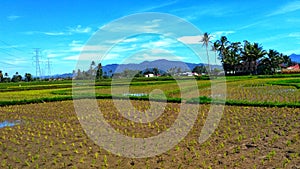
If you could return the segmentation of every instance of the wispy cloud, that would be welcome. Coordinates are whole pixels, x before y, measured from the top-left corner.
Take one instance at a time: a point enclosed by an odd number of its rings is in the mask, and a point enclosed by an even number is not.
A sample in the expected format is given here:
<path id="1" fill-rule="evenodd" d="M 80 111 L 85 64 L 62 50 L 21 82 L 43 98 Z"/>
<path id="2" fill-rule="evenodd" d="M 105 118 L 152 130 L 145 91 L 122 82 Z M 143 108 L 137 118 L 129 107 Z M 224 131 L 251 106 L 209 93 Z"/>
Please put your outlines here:
<path id="1" fill-rule="evenodd" d="M 52 36 L 56 36 L 65 35 L 67 34 L 64 32 L 40 32 L 46 35 Z"/>
<path id="2" fill-rule="evenodd" d="M 92 29 L 89 27 L 83 27 L 80 25 L 78 25 L 74 28 L 70 27 L 69 29 L 69 33 L 90 33 Z"/>
<path id="3" fill-rule="evenodd" d="M 212 4 L 213 5 L 197 6 L 193 6 L 182 8 L 175 9 L 170 12 L 173 13 L 177 15 L 183 16 L 184 19 L 191 21 L 191 20 L 195 20 L 201 17 L 209 17 L 207 16 L 216 17 L 222 17 L 232 15 L 233 11 L 229 7 L 224 5 L 220 5 Z"/>
<path id="4" fill-rule="evenodd" d="M 195 36 L 183 36 L 177 39 L 179 40 L 179 41 L 185 44 L 200 44 L 201 42 L 201 40 L 203 36 L 201 35 L 197 35 Z"/>
<path id="5" fill-rule="evenodd" d="M 11 16 L 7 16 L 7 20 L 12 21 L 13 21 L 20 18 L 22 16 L 14 15 L 9 15 Z"/>
<path id="6" fill-rule="evenodd" d="M 235 31 L 219 31 L 211 33 L 212 39 L 211 37 L 211 41 L 214 41 L 221 38 L 221 36 L 227 36 L 227 35 L 235 33 Z"/>
<path id="7" fill-rule="evenodd" d="M 143 51 L 132 56 L 133 57 L 127 58 L 125 59 L 124 63 L 139 63 L 139 62 L 147 60 L 148 61 L 152 61 L 160 59 L 164 59 L 173 60 L 181 61 L 185 59 L 186 58 L 181 56 L 175 55 L 174 56 L 174 51 L 170 50 L 160 49 L 152 49 L 154 50 L 149 50 Z"/>
<path id="8" fill-rule="evenodd" d="M 300 32 L 293 32 L 295 33 L 291 33 L 287 36 L 289 37 L 296 38 L 300 38 Z"/>
<path id="9" fill-rule="evenodd" d="M 111 32 L 128 32 L 128 31 L 132 32 L 132 30 L 136 30 L 134 31 L 144 33 L 146 32 L 155 33 L 159 31 L 157 28 L 159 28 L 160 24 L 159 21 L 153 20 L 153 22 L 152 23 L 148 22 L 127 23 L 113 23 L 106 27 L 105 26 L 105 30 L 107 30 Z"/>
<path id="10" fill-rule="evenodd" d="M 42 34 L 50 36 L 62 36 L 66 35 L 81 34 L 86 34 L 91 33 L 92 29 L 91 27 L 83 27 L 80 25 L 75 26 L 77 27 L 69 27 L 67 31 L 31 31 L 23 32 L 28 35 L 38 34 Z"/>
<path id="11" fill-rule="evenodd" d="M 264 22 L 262 21 L 256 21 L 258 22 L 254 22 L 240 27 L 235 30 L 242 30 L 255 26 L 260 24 Z"/>
<path id="12" fill-rule="evenodd" d="M 282 52 L 287 55 L 295 54 L 299 54 L 300 53 L 300 49 L 292 49 L 294 50 L 288 50 Z"/>
<path id="13" fill-rule="evenodd" d="M 179 1 L 177 0 L 173 1 L 171 1 L 163 3 L 162 3 L 158 5 L 149 6 L 138 11 L 139 12 L 143 12 L 154 11 L 154 10 L 169 6 L 177 3 Z"/>
<path id="14" fill-rule="evenodd" d="M 108 60 L 116 58 L 120 57 L 119 56 L 119 54 L 113 53 L 109 53 L 105 55 L 101 58 L 99 57 L 99 53 L 82 53 L 80 54 L 74 55 L 62 58 L 64 59 L 62 60 L 77 61 L 90 61 L 95 60 L 93 61 L 100 60 Z"/>
<path id="15" fill-rule="evenodd" d="M 272 16 L 277 15 L 284 14 L 292 12 L 299 10 L 300 10 L 300 1 L 292 1 L 294 2 L 290 2 L 280 7 L 280 8 L 269 14 L 266 16 Z"/>
<path id="16" fill-rule="evenodd" d="M 202 44 L 202 41 L 201 41 L 203 37 L 203 35 L 198 35 L 194 36 L 183 36 L 177 39 L 183 43 L 188 44 Z M 218 39 L 220 39 L 221 36 L 227 36 L 227 35 L 235 33 L 235 31 L 218 31 L 216 32 L 210 33 L 211 39 L 210 37 L 210 41 L 214 41 Z"/>

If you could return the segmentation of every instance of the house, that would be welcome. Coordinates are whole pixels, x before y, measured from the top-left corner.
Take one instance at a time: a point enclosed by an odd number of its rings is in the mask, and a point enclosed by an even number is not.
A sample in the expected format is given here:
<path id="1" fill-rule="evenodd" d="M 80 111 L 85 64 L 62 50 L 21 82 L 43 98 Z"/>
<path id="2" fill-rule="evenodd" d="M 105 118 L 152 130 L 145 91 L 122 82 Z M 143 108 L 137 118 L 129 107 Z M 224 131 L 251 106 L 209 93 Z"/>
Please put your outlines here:
<path id="1" fill-rule="evenodd" d="M 148 74 L 143 75 L 146 77 L 154 77 L 154 74 L 150 73 Z"/>
<path id="2" fill-rule="evenodd" d="M 183 76 L 199 76 L 199 74 L 195 72 L 183 72 L 185 73 L 181 73 L 178 75 Z"/>
<path id="3" fill-rule="evenodd" d="M 299 70 L 300 68 L 299 69 L 299 64 L 296 64 L 296 65 L 288 67 L 286 68 L 289 70 Z"/>

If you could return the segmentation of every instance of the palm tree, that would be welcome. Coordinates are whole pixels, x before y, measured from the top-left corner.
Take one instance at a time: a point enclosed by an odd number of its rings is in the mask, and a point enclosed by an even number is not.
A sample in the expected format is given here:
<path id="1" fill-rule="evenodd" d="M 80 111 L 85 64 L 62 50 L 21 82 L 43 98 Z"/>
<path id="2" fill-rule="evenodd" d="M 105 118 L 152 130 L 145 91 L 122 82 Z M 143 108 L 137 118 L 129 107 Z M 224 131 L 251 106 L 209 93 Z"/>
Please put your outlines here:
<path id="1" fill-rule="evenodd" d="M 262 73 L 269 74 L 274 74 L 276 71 L 276 69 L 280 68 L 280 64 L 284 63 L 284 60 L 283 55 L 276 51 L 277 50 L 270 49 L 268 53 L 267 52 L 267 57 L 264 57 L 261 61 L 259 65 Z"/>
<path id="2" fill-rule="evenodd" d="M 1 69 L 0 71 L 0 82 L 4 81 L 3 80 L 3 74 Z"/>
<path id="3" fill-rule="evenodd" d="M 102 68 L 102 64 L 100 62 L 97 67 L 96 76 L 97 81 L 98 80 L 102 79 L 103 72 Z"/>
<path id="4" fill-rule="evenodd" d="M 287 65 L 285 66 L 291 66 L 292 64 L 291 58 L 289 56 L 285 55 L 284 56 L 281 52 L 280 57 L 284 58 L 283 59 L 283 63 Z"/>
<path id="5" fill-rule="evenodd" d="M 267 54 L 270 61 L 270 66 L 272 74 L 273 73 L 275 73 L 275 71 L 283 61 L 283 58 L 281 58 L 279 52 L 278 52 L 275 50 L 270 49 L 268 53 Z"/>
<path id="6" fill-rule="evenodd" d="M 257 61 L 261 58 L 267 53 L 258 43 L 254 43 L 252 44 L 249 42 L 245 40 L 244 43 L 244 47 L 242 53 L 242 58 L 246 64 L 247 63 L 248 63 L 248 67 L 247 69 L 249 74 L 253 73 L 257 74 Z"/>
<path id="7" fill-rule="evenodd" d="M 214 45 L 219 53 L 219 58 L 221 61 L 222 62 L 225 73 L 226 75 L 229 70 L 230 69 L 226 63 L 228 52 L 228 47 L 230 43 L 227 39 L 227 37 L 226 36 L 222 36 L 219 41 L 218 39 L 214 44 Z"/>
<path id="8" fill-rule="evenodd" d="M 257 43 L 254 43 L 253 46 L 253 51 L 252 55 L 254 64 L 254 71 L 256 75 L 257 73 L 257 61 L 265 56 L 267 53 L 263 48 L 262 46 Z"/>
<path id="9" fill-rule="evenodd" d="M 92 61 L 90 65 L 90 67 L 89 72 L 91 76 L 94 76 L 95 74 L 95 68 L 96 64 L 95 61 Z"/>
<path id="10" fill-rule="evenodd" d="M 224 59 L 226 56 L 226 48 L 227 48 L 229 43 L 230 43 L 227 38 L 226 36 L 223 36 L 219 39 L 221 40 L 218 40 L 215 42 L 217 47 L 218 47 L 217 50 L 219 51 L 219 55 L 222 63 L 223 61 L 224 63 Z"/>
<path id="11" fill-rule="evenodd" d="M 217 53 L 219 46 L 220 45 L 216 42 L 214 42 L 212 46 L 211 52 L 212 51 L 216 52 L 215 53 L 215 64 L 217 64 Z"/>
<path id="12" fill-rule="evenodd" d="M 230 46 L 227 47 L 227 51 L 228 51 L 226 56 L 227 56 L 224 61 L 225 64 L 229 66 L 230 69 L 235 75 L 236 71 L 235 73 L 236 65 L 238 65 L 239 64 L 241 59 L 240 54 L 241 50 L 241 46 L 240 42 L 233 42 L 235 43 L 231 43 Z"/>
<path id="13" fill-rule="evenodd" d="M 210 40 L 211 36 L 210 37 L 209 33 L 205 32 L 203 36 L 201 42 L 204 44 L 201 46 L 205 46 L 206 48 L 207 57 L 208 63 L 208 72 L 210 73 L 211 72 L 210 68 L 210 64 L 208 52 L 208 46 L 210 42 L 211 44 Z"/>

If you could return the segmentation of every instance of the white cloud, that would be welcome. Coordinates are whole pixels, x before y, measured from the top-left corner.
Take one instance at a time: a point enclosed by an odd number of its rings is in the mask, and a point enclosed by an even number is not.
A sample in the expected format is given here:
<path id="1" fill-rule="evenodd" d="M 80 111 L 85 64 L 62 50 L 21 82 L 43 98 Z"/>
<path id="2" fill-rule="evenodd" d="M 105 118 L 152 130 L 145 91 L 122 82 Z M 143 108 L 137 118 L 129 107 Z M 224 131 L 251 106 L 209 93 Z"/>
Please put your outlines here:
<path id="1" fill-rule="evenodd" d="M 151 52 L 153 54 L 170 54 L 176 52 L 172 50 L 158 49 L 152 49 Z"/>
<path id="2" fill-rule="evenodd" d="M 80 61 L 91 61 L 95 60 L 93 61 L 102 60 L 109 60 L 119 57 L 119 54 L 113 53 L 109 53 L 105 55 L 101 55 L 101 57 L 99 53 L 80 53 L 82 54 L 74 55 L 63 58 L 63 60 L 67 60 Z"/>
<path id="3" fill-rule="evenodd" d="M 201 39 L 202 41 L 203 35 L 196 35 L 194 36 L 183 36 L 178 38 L 178 40 L 182 42 L 182 43 L 189 44 L 202 44 Z M 235 33 L 235 31 L 216 31 L 218 32 L 214 32 L 210 34 L 211 38 L 210 37 L 210 41 L 213 41 L 218 39 L 222 36 L 227 36 L 227 35 Z"/>
<path id="4" fill-rule="evenodd" d="M 51 53 L 47 54 L 48 59 L 49 58 L 53 58 L 62 56 L 62 54 L 54 53 Z"/>
<path id="5" fill-rule="evenodd" d="M 150 6 L 138 11 L 138 12 L 142 12 L 153 11 L 157 9 L 172 5 L 178 2 L 178 0 L 174 0 L 176 1 L 171 1 L 163 3 L 161 3 L 158 5 L 156 5 Z"/>
<path id="6" fill-rule="evenodd" d="M 128 52 L 136 49 L 136 47 L 124 46 L 116 46 L 112 48 L 111 47 L 110 52 L 118 52 L 116 53 Z"/>
<path id="7" fill-rule="evenodd" d="M 69 31 L 71 33 L 90 33 L 92 29 L 89 27 L 82 27 L 81 25 L 77 25 L 75 28 L 71 28 L 70 26 Z"/>
<path id="8" fill-rule="evenodd" d="M 235 31 L 219 31 L 211 33 L 212 39 L 211 37 L 211 41 L 214 41 L 221 38 L 221 36 L 227 36 L 227 35 L 235 33 Z"/>
<path id="9" fill-rule="evenodd" d="M 266 22 L 264 21 L 260 21 L 252 23 L 251 23 L 243 26 L 235 30 L 241 30 L 249 28 L 260 24 Z"/>
<path id="10" fill-rule="evenodd" d="M 300 19 L 298 18 L 286 18 L 286 22 L 294 24 L 297 23 L 297 24 L 300 23 Z"/>
<path id="11" fill-rule="evenodd" d="M 292 1 L 294 2 L 290 2 L 282 6 L 278 9 L 266 16 L 272 16 L 277 15 L 284 14 L 292 12 L 299 10 L 300 10 L 300 1 Z"/>
<path id="12" fill-rule="evenodd" d="M 185 19 L 189 21 L 196 20 L 203 16 L 206 17 L 222 17 L 231 15 L 234 12 L 230 9 L 232 8 L 225 5 L 221 5 L 211 4 L 209 5 L 193 6 L 180 8 L 172 10 L 171 11 L 171 12 L 181 16 Z"/>
<path id="13" fill-rule="evenodd" d="M 293 32 L 295 33 L 291 33 L 287 36 L 295 38 L 300 38 L 300 32 Z"/>
<path id="14" fill-rule="evenodd" d="M 64 60 L 78 60 L 80 56 L 81 55 L 72 55 L 74 56 L 69 56 L 62 59 Z"/>
<path id="15" fill-rule="evenodd" d="M 129 38 L 122 41 L 123 42 L 128 43 L 131 42 L 135 42 L 139 40 L 136 38 Z"/>
<path id="16" fill-rule="evenodd" d="M 31 31 L 23 32 L 28 35 L 38 34 L 42 34 L 50 36 L 59 36 L 68 35 L 79 34 L 90 33 L 92 29 L 89 27 L 85 27 L 85 28 L 80 25 L 76 26 L 78 27 L 73 28 L 69 27 L 67 31 L 45 31 L 47 32 L 43 31 Z"/>
<path id="17" fill-rule="evenodd" d="M 175 47 L 175 45 L 174 45 L 177 41 L 174 40 L 169 38 L 161 38 L 163 39 L 151 41 L 147 42 L 147 41 L 142 43 L 140 46 L 141 49 L 149 49 L 162 48 Z"/>
<path id="18" fill-rule="evenodd" d="M 287 55 L 296 54 L 300 54 L 300 49 L 293 49 L 295 50 L 290 50 L 282 51 L 282 53 Z"/>
<path id="19" fill-rule="evenodd" d="M 160 54 L 154 55 L 150 53 L 144 53 L 140 55 L 136 55 L 130 58 L 128 58 L 123 62 L 126 63 L 137 63 L 143 61 L 152 61 L 161 59 L 165 59 L 175 61 L 182 61 L 186 58 L 179 56 L 177 56 L 169 54 L 168 55 L 164 54 Z"/>
<path id="20" fill-rule="evenodd" d="M 100 29 L 111 32 L 119 32 L 124 33 L 128 32 L 141 33 L 157 33 L 159 32 L 158 28 L 160 27 L 160 21 L 162 20 L 153 20 L 152 22 L 146 21 L 148 22 L 141 21 L 143 20 L 138 20 L 142 18 L 137 18 L 137 19 L 136 21 L 132 22 L 128 21 L 117 22 L 111 23 L 100 28 Z"/>
<path id="21" fill-rule="evenodd" d="M 7 16 L 7 20 L 12 21 L 13 21 L 20 18 L 22 16 L 14 15 L 9 15 L 11 16 Z"/>
<path id="22" fill-rule="evenodd" d="M 183 36 L 179 38 L 178 37 L 178 41 L 179 41 L 185 44 L 201 44 L 201 40 L 203 36 L 201 35 L 197 35 L 195 36 Z"/>
<path id="23" fill-rule="evenodd" d="M 66 33 L 62 32 L 42 32 L 47 35 L 54 36 L 66 35 Z"/>

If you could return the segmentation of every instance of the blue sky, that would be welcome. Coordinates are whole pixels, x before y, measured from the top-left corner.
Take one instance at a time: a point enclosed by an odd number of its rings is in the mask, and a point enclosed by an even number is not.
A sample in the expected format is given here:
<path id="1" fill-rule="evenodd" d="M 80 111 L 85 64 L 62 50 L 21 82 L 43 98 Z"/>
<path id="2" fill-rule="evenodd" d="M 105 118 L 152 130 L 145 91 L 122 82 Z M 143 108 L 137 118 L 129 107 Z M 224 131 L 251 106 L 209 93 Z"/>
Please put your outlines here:
<path id="1" fill-rule="evenodd" d="M 88 49 L 92 55 L 103 54 L 103 49 L 111 49 L 101 60 L 103 64 L 115 63 L 138 62 L 163 58 L 191 62 L 207 62 L 206 57 L 196 58 L 185 44 L 192 45 L 202 55 L 204 51 L 200 42 L 201 34 L 191 34 L 183 27 L 165 27 L 173 22 L 152 19 L 150 23 L 146 18 L 133 23 L 129 22 L 122 22 L 117 25 L 110 25 L 117 19 L 138 13 L 149 12 L 159 12 L 174 15 L 192 24 L 202 32 L 209 32 L 212 36 L 212 42 L 225 34 L 230 41 L 240 41 L 247 40 L 260 43 L 266 50 L 273 49 L 288 55 L 295 53 L 300 54 L 300 1 L 267 0 L 263 1 L 256 0 L 248 1 L 228 1 L 228 2 L 212 0 L 203 1 L 199 0 L 168 0 L 164 1 L 152 0 L 140 1 L 136 0 L 124 1 L 119 0 L 103 1 L 69 1 L 43 0 L 39 1 L 29 0 L 6 0 L 0 2 L 2 8 L 0 12 L 0 70 L 8 72 L 11 77 L 17 70 L 23 76 L 26 71 L 35 75 L 34 48 L 40 48 L 41 54 L 40 63 L 42 74 L 48 75 L 47 63 L 48 57 L 51 64 L 51 74 L 71 73 L 80 59 L 84 58 L 84 49 Z M 110 38 L 111 42 L 92 45 L 93 37 L 98 34 L 103 35 L 99 29 L 110 28 L 106 40 Z M 122 40 L 114 39 L 114 34 L 119 31 L 135 31 L 140 34 L 123 38 Z M 161 36 L 161 32 L 167 33 L 169 29 L 179 32 L 178 36 Z M 211 63 L 215 63 L 214 58 L 214 53 L 210 52 Z M 159 34 L 141 34 L 148 33 L 156 32 Z"/>

